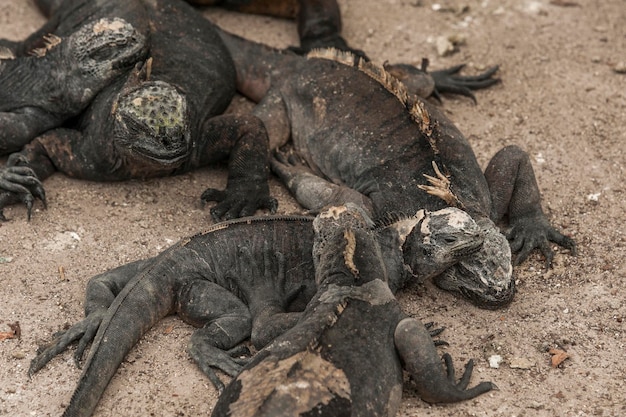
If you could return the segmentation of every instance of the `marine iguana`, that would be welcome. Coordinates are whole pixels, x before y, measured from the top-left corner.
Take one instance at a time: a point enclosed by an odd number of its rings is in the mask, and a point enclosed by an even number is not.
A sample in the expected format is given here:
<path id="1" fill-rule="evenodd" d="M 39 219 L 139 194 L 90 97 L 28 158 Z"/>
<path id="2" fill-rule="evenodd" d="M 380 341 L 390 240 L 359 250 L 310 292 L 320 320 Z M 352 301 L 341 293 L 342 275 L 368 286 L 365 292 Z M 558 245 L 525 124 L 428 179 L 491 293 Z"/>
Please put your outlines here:
<path id="1" fill-rule="evenodd" d="M 488 308 L 497 308 L 508 304 L 513 299 L 515 287 L 512 271 L 511 250 L 518 253 L 515 262 L 521 262 L 535 247 L 540 249 L 549 265 L 554 257 L 548 241 L 553 241 L 575 253 L 575 242 L 550 225 L 541 208 L 539 191 L 528 155 L 517 146 L 508 146 L 497 153 L 483 174 L 468 142 L 450 120 L 436 107 L 412 94 L 391 72 L 400 73 L 411 82 L 416 76 L 396 66 L 380 67 L 351 54 L 330 49 L 315 51 L 306 58 L 286 54 L 263 45 L 220 31 L 235 63 L 239 92 L 259 103 L 253 112 L 263 120 L 269 134 L 271 148 L 278 148 L 290 139 L 296 152 L 309 165 L 292 166 L 286 158 L 276 158 L 271 166 L 303 207 L 311 209 L 353 201 L 370 207 L 373 218 L 383 217 L 391 213 L 410 214 L 421 208 L 432 210 L 454 205 L 466 211 L 485 229 L 486 240 L 481 251 L 435 278 L 436 284 L 443 288 L 459 292 L 477 305 Z M 505 237 L 497 227 L 505 218 L 509 221 Z"/>
<path id="2" fill-rule="evenodd" d="M 153 325 L 168 314 L 176 313 L 185 321 L 200 328 L 194 332 L 189 345 L 189 354 L 220 391 L 223 385 L 212 368 L 219 369 L 232 377 L 241 369 L 242 361 L 230 357 L 229 350 L 251 335 L 253 344 L 259 348 L 295 324 L 299 314 L 316 291 L 313 252 L 314 235 L 311 217 L 295 216 L 258 216 L 219 223 L 196 235 L 185 239 L 153 258 L 133 262 L 93 277 L 86 286 L 85 319 L 56 336 L 48 346 L 42 347 L 31 363 L 29 375 L 33 374 L 72 343 L 78 341 L 75 359 L 79 361 L 89 343 L 93 342 L 79 381 L 64 416 L 86 416 L 91 415 L 107 385 L 128 352 Z M 483 240 L 479 226 L 463 211 L 451 207 L 437 212 L 425 212 L 381 226 L 377 234 L 389 275 L 388 285 L 394 292 L 409 283 L 437 274 L 480 248 Z M 408 246 L 416 252 L 411 258 L 402 250 Z"/>
<path id="3" fill-rule="evenodd" d="M 269 157 L 266 132 L 261 122 L 252 115 L 221 115 L 235 94 L 235 72 L 233 64 L 212 23 L 205 19 L 191 6 L 179 0 L 111 0 L 76 0 L 50 1 L 38 0 L 42 10 L 50 13 L 50 20 L 18 48 L 15 56 L 21 56 L 19 50 L 34 47 L 45 34 L 61 40 L 59 45 L 49 45 L 46 55 L 37 60 L 38 67 L 54 66 L 55 71 L 29 74 L 29 77 L 41 77 L 40 83 L 50 85 L 49 90 L 68 88 L 65 96 L 81 98 L 87 85 L 67 83 L 54 74 L 65 74 L 76 65 L 71 59 L 77 50 L 62 39 L 85 31 L 95 20 L 115 16 L 125 21 L 149 42 L 148 59 L 138 61 L 123 75 L 103 86 L 84 111 L 60 127 L 49 130 L 27 143 L 22 150 L 10 156 L 5 167 L 0 169 L 0 215 L 6 205 L 24 202 L 30 216 L 34 198 L 46 199 L 41 181 L 58 171 L 73 177 L 98 181 L 112 181 L 177 174 L 221 161 L 229 160 L 229 174 L 226 190 L 207 189 L 202 195 L 203 201 L 219 201 L 210 211 L 216 219 L 252 215 L 258 207 L 275 210 L 277 203 L 268 193 Z M 11 74 L 2 69 L 0 76 L 1 91 L 12 90 Z M 10 101 L 2 106 L 19 115 L 27 105 Z M 3 124 L 13 121 L 5 116 L 0 131 L 14 129 Z M 53 102 L 40 105 L 44 112 L 57 105 Z M 13 140 L 11 146 L 0 144 L 0 149 L 13 150 L 17 143 Z M 107 39 L 104 32 L 95 44 Z"/>
<path id="4" fill-rule="evenodd" d="M 377 238 L 360 212 L 342 206 L 324 210 L 313 222 L 315 237 L 313 256 L 318 291 L 308 305 L 298 323 L 256 354 L 219 397 L 213 412 L 212 417 L 236 417 L 348 416 L 395 416 L 400 405 L 403 381 L 403 368 L 408 370 L 422 399 L 429 402 L 454 402 L 473 398 L 492 389 L 491 382 L 483 382 L 467 390 L 474 363 L 469 361 L 461 380 L 456 382 L 451 356 L 445 355 L 446 374 L 428 331 L 419 321 L 404 314 L 387 283 L 396 279 L 397 270 L 389 270 Z"/>

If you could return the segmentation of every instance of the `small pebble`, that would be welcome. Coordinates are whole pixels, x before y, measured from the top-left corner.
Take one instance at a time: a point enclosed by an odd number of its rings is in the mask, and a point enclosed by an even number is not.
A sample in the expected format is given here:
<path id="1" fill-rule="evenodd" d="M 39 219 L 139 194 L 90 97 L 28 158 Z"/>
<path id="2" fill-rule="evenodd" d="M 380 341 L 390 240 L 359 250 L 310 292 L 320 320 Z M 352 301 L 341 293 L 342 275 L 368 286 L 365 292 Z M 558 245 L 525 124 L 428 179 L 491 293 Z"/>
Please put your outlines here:
<path id="1" fill-rule="evenodd" d="M 515 369 L 529 369 L 533 367 L 535 363 L 526 358 L 512 358 L 510 362 L 510 368 Z"/>
<path id="2" fill-rule="evenodd" d="M 15 351 L 11 353 L 12 358 L 17 359 L 24 359 L 26 355 L 25 354 L 24 352 L 19 351 Z"/>
<path id="3" fill-rule="evenodd" d="M 489 357 L 489 365 L 491 368 L 498 369 L 503 359 L 501 355 L 493 355 Z"/>
<path id="4" fill-rule="evenodd" d="M 622 61 L 620 62 L 619 62 L 613 67 L 613 71 L 619 74 L 626 74 L 626 62 Z"/>
<path id="5" fill-rule="evenodd" d="M 446 56 L 451 54 L 455 51 L 455 47 L 453 43 L 446 37 L 445 36 L 441 36 L 436 38 L 436 46 L 437 52 L 439 56 Z"/>

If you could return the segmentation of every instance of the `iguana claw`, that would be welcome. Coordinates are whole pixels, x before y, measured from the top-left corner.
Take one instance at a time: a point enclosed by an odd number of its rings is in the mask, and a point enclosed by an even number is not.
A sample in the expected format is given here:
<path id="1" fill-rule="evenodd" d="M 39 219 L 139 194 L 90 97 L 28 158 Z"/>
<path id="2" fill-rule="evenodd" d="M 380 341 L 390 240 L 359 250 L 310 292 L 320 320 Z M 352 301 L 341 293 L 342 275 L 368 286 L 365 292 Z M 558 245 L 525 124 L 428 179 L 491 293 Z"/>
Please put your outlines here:
<path id="1" fill-rule="evenodd" d="M 214 369 L 218 369 L 231 377 L 235 377 L 249 360 L 249 358 L 232 357 L 231 351 L 225 351 L 216 347 L 203 343 L 199 343 L 193 336 L 188 349 L 189 353 L 201 370 L 209 379 L 220 395 L 225 387 L 223 382 L 218 377 Z M 232 349 L 232 355 L 238 355 L 240 351 L 238 346 Z"/>
<path id="2" fill-rule="evenodd" d="M 3 213 L 3 209 L 9 205 L 20 203 L 25 204 L 27 208 L 27 218 L 30 222 L 34 200 L 38 199 L 42 201 L 44 208 L 48 206 L 43 186 L 36 173 L 30 166 L 27 159 L 22 154 L 13 154 L 8 158 L 6 167 L 0 169 L 0 221 L 7 220 Z"/>
<path id="3" fill-rule="evenodd" d="M 269 196 L 268 184 L 266 182 L 263 187 L 246 182 L 241 184 L 232 184 L 236 181 L 230 181 L 226 190 L 220 190 L 209 188 L 204 191 L 201 196 L 202 202 L 216 201 L 219 203 L 211 209 L 211 215 L 214 221 L 226 220 L 253 215 L 257 209 L 268 209 L 272 214 L 276 212 L 278 205 L 277 199 Z"/>
<path id="4" fill-rule="evenodd" d="M 445 329 L 445 327 L 436 328 L 432 328 L 434 327 L 434 323 L 433 322 L 429 322 L 424 324 L 430 335 L 432 339 L 433 338 L 441 334 Z M 449 343 L 443 340 L 433 340 L 434 345 L 437 346 L 449 346 Z"/>
<path id="5" fill-rule="evenodd" d="M 418 185 L 419 188 L 434 196 L 438 197 L 443 200 L 449 205 L 453 207 L 458 207 L 461 205 L 459 199 L 455 196 L 450 188 L 451 182 L 449 178 L 440 171 L 436 163 L 433 160 L 432 164 L 436 177 L 426 174 L 423 175 L 431 185 Z"/>

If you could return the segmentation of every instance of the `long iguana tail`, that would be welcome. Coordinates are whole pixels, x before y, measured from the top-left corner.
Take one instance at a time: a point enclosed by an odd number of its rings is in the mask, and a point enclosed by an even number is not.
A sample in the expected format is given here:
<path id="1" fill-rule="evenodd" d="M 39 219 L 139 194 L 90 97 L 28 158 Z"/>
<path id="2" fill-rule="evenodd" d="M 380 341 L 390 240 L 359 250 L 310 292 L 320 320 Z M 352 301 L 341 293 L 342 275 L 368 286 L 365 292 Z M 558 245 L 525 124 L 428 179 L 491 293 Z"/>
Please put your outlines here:
<path id="1" fill-rule="evenodd" d="M 110 307 L 98 330 L 82 373 L 69 404 L 62 417 L 87 417 L 91 416 L 109 382 L 128 353 L 146 332 L 161 319 L 173 311 L 176 295 L 176 274 L 168 273 L 168 266 L 170 257 L 166 256 L 164 260 L 143 271 L 130 281 L 118 295 Z"/>

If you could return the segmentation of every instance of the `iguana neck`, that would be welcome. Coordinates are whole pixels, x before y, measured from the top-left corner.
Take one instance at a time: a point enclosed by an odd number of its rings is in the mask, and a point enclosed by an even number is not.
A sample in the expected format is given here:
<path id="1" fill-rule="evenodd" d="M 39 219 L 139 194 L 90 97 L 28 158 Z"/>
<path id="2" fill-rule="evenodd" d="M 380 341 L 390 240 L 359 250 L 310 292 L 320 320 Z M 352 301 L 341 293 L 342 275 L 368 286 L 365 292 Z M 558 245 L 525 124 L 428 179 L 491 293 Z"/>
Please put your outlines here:
<path id="1" fill-rule="evenodd" d="M 405 264 L 403 259 L 401 239 L 396 229 L 390 228 L 384 228 L 379 230 L 379 243 L 388 277 L 388 283 L 389 287 L 394 294 L 399 290 L 403 288 L 408 284 L 410 280 L 414 280 L 416 277 Z"/>

